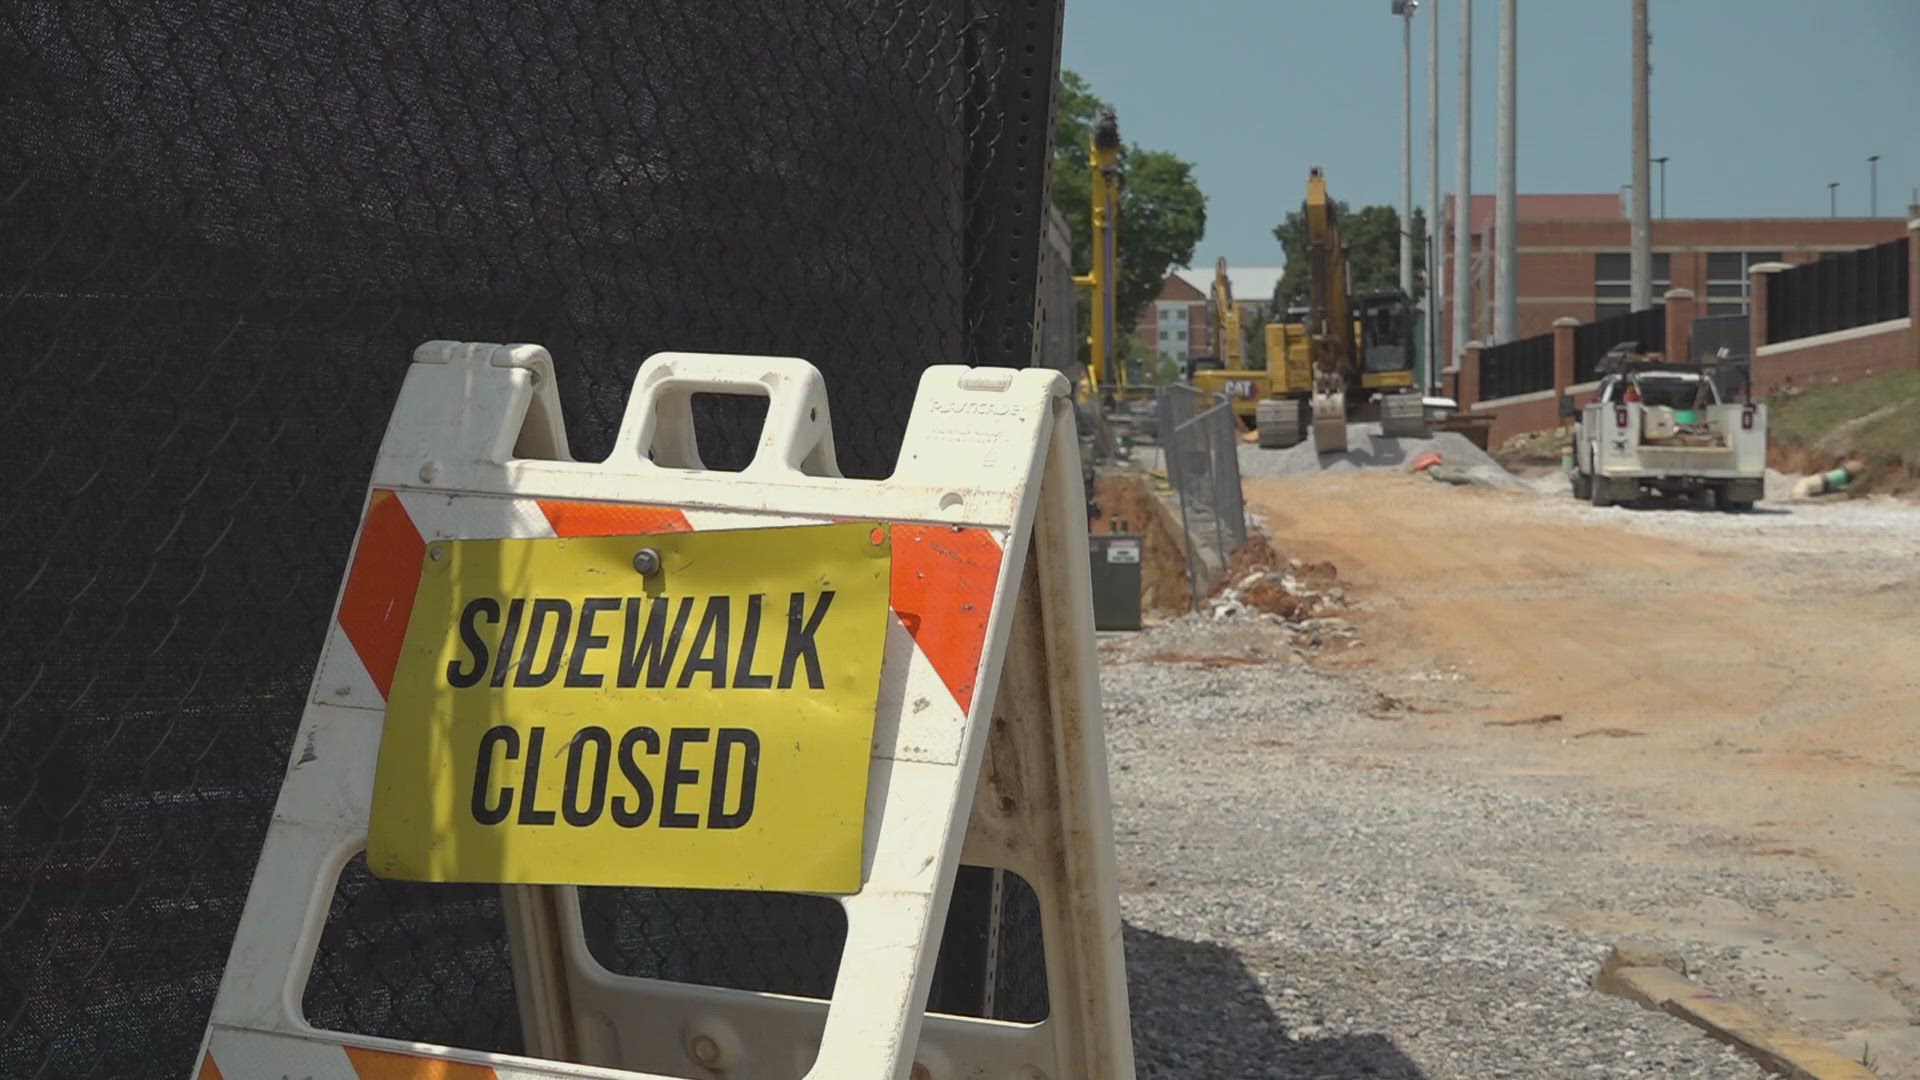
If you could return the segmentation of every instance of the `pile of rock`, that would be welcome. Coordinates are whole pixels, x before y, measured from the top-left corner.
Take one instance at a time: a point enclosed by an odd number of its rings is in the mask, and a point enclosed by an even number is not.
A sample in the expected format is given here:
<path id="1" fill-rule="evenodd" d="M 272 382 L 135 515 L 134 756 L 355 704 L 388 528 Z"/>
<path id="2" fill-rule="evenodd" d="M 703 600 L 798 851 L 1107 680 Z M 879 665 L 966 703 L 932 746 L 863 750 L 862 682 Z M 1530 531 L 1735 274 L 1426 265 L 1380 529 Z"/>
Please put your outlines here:
<path id="1" fill-rule="evenodd" d="M 1348 607 L 1347 593 L 1333 564 L 1325 562 L 1307 563 L 1289 558 L 1279 566 L 1255 567 L 1228 582 L 1210 598 L 1202 612 L 1211 619 L 1256 619 L 1285 626 L 1297 647 L 1318 648 L 1334 640 L 1356 642 L 1357 630 L 1348 620 L 1329 614 Z"/>

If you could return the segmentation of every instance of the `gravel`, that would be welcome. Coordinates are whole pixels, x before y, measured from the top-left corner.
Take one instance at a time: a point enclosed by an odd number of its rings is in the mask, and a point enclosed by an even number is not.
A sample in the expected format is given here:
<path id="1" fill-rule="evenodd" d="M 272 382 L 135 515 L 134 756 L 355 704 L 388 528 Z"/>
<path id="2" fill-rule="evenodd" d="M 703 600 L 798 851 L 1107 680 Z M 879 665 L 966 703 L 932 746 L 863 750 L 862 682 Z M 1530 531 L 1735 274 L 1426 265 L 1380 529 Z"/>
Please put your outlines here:
<path id="1" fill-rule="evenodd" d="M 1554 916 L 1567 908 L 1634 910 L 1692 897 L 1726 897 L 1752 909 L 1832 895 L 1836 885 L 1818 872 L 1743 864 L 1710 837 L 1635 818 L 1602 802 L 1444 774 L 1445 766 L 1396 754 L 1381 745 L 1397 708 L 1346 676 L 1317 672 L 1293 654 L 1283 631 L 1265 622 L 1186 618 L 1135 635 L 1104 636 L 1102 665 L 1138 1070 L 1141 1077 L 1461 1077 L 1762 1077 L 1759 1067 L 1682 1022 L 1591 991 L 1590 980 L 1611 942 L 1568 926 Z M 1700 854 L 1655 868 L 1614 853 L 1654 843 Z M 1696 954 L 1688 963 L 1709 966 L 1718 958 Z"/>
<path id="2" fill-rule="evenodd" d="M 1283 450 L 1264 449 L 1243 443 L 1239 447 L 1239 464 L 1243 478 L 1285 478 L 1378 469 L 1406 469 L 1421 456 L 1430 452 L 1439 453 L 1446 466 L 1464 472 L 1477 483 L 1524 490 L 1526 483 L 1513 476 L 1494 459 L 1458 432 L 1437 432 L 1427 439 L 1382 437 L 1378 423 L 1349 424 L 1347 453 L 1336 455 L 1318 455 L 1310 440 Z"/>

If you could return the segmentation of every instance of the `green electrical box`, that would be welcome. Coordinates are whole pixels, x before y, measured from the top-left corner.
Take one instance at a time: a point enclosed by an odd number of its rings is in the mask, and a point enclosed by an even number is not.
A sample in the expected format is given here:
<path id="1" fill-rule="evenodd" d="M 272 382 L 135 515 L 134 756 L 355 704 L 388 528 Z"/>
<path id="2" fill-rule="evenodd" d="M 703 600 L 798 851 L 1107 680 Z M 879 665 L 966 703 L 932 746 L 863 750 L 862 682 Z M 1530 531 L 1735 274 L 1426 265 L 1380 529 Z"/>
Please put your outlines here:
<path id="1" fill-rule="evenodd" d="M 1096 630 L 1140 630 L 1142 623 L 1142 539 L 1137 535 L 1122 533 L 1090 534 L 1091 578 Z"/>

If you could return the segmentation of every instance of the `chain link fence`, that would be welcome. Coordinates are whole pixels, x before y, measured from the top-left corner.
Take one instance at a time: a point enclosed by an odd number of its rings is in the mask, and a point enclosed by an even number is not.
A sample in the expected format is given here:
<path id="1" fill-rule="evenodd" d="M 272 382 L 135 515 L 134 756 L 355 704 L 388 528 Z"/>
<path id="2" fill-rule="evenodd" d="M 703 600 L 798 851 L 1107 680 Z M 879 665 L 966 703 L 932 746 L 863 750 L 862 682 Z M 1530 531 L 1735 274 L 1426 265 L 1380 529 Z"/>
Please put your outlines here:
<path id="1" fill-rule="evenodd" d="M 929 363 L 1029 364 L 1060 16 L 1059 0 L 850 0 L 846 3 L 713 5 L 672 0 L 561 0 L 540 4 L 301 0 L 16 1 L 0 11 L 0 355 L 8 380 L 0 480 L 10 512 L 0 524 L 0 718 L 0 1076 L 29 1078 L 186 1076 L 210 1007 L 338 587 L 373 457 L 413 346 L 430 338 L 540 342 L 554 353 L 572 445 L 584 460 L 608 453 L 633 373 L 648 354 L 668 349 L 806 356 L 827 374 L 841 465 L 854 476 L 890 473 L 919 371 Z M 355 862 L 341 879 L 304 1003 L 316 1025 L 506 1051 L 521 1047 L 497 889 L 384 883 Z M 805 898 L 681 896 L 594 889 L 586 914 L 610 967 L 808 994 L 831 985 L 840 929 Z M 751 451 L 765 404 L 726 399 L 700 405 L 708 462 L 737 468 Z M 944 955 L 933 1007 L 978 1012 L 986 995 L 961 952 Z M 987 906 L 955 901 L 952 943 L 989 923 Z M 764 939 L 770 924 L 802 928 L 747 956 L 699 943 Z"/>
<path id="2" fill-rule="evenodd" d="M 1224 579 L 1232 553 L 1247 541 L 1246 524 L 1238 457 L 1238 427 L 1227 395 L 1204 392 L 1186 384 L 1159 387 L 1154 405 L 1158 436 L 1166 473 L 1180 509 L 1194 607 Z"/>

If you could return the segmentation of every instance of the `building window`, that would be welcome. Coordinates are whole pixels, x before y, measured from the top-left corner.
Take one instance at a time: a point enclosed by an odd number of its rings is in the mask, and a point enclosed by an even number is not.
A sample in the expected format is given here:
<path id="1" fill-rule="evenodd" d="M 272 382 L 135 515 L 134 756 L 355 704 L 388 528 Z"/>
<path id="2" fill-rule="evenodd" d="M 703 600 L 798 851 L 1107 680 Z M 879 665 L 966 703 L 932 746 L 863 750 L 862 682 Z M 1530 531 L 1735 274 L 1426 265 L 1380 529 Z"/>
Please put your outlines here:
<path id="1" fill-rule="evenodd" d="M 1766 252 L 1713 252 L 1708 254 L 1707 306 L 1708 314 L 1738 314 L 1748 310 L 1750 299 L 1750 268 L 1756 264 L 1780 260 L 1780 251 Z"/>
<path id="2" fill-rule="evenodd" d="M 1594 257 L 1594 268 L 1596 307 L 1596 318 L 1604 318 L 1630 310 L 1631 292 L 1631 255 L 1625 252 L 1597 252 Z M 1651 285 L 1654 305 L 1664 304 L 1663 295 L 1670 283 L 1670 257 L 1668 253 L 1658 252 L 1654 256 Z"/>

